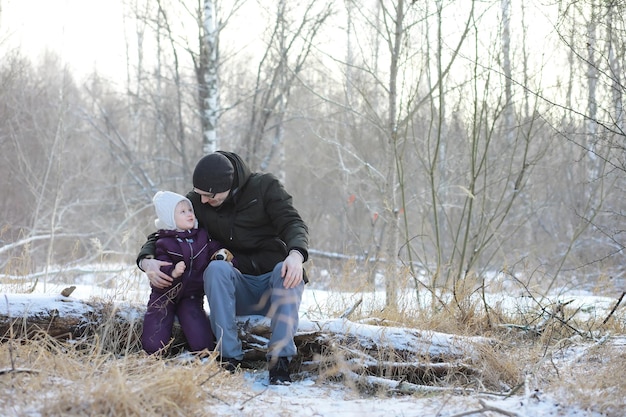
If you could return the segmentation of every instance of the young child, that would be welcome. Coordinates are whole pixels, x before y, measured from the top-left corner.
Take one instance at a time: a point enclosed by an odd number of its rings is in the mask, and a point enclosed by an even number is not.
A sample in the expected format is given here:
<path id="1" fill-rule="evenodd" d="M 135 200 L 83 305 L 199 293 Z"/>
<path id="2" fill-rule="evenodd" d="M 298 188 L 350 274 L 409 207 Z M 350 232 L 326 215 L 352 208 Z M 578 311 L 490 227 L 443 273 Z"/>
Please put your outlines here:
<path id="1" fill-rule="evenodd" d="M 162 290 L 153 286 L 147 307 L 143 325 L 142 344 L 145 351 L 150 354 L 158 352 L 170 343 L 175 316 L 177 316 L 191 351 L 214 350 L 215 343 L 209 320 L 203 306 L 204 297 L 203 274 L 214 253 L 221 249 L 221 244 L 209 237 L 206 229 L 199 229 L 191 202 L 184 196 L 168 191 L 160 191 L 155 194 L 153 201 L 157 216 L 155 223 L 158 230 L 155 258 L 162 261 L 172 262 L 160 269 L 175 279 L 171 286 Z"/>

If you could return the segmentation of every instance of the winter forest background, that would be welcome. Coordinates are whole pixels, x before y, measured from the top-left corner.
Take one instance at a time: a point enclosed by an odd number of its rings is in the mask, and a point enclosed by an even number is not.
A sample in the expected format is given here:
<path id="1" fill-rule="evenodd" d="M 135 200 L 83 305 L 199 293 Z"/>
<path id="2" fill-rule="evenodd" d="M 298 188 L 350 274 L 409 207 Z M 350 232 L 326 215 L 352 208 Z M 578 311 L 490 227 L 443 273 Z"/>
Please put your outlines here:
<path id="1" fill-rule="evenodd" d="M 369 286 L 383 276 L 389 306 L 397 302 L 398 293 L 412 297 L 424 291 L 450 291 L 462 310 L 461 295 L 479 288 L 496 271 L 519 286 L 541 290 L 596 289 L 611 295 L 623 289 L 626 160 L 624 134 L 625 3 L 618 1 L 403 0 L 387 1 L 123 0 L 124 74 L 114 77 L 97 71 L 79 75 L 51 50 L 33 59 L 16 45 L 0 0 L 0 168 L 1 188 L 0 269 L 5 275 L 37 277 L 44 284 L 95 262 L 131 263 L 153 224 L 152 195 L 158 190 L 189 191 L 193 167 L 201 156 L 218 148 L 242 154 L 253 170 L 274 172 L 282 179 L 311 230 L 311 260 L 307 266 L 314 285 L 351 286 L 358 276 Z"/>

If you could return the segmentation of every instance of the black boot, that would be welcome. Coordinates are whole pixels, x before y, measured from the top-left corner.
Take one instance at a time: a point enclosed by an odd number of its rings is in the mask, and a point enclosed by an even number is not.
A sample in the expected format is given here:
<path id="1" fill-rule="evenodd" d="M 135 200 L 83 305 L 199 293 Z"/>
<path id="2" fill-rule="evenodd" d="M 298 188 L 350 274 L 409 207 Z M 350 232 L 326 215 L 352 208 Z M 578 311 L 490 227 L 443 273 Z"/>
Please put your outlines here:
<path id="1" fill-rule="evenodd" d="M 268 360 L 269 374 L 269 383 L 272 385 L 290 385 L 292 381 L 290 377 L 289 368 L 289 359 L 286 357 L 280 357 L 276 358 L 272 358 Z"/>
<path id="2" fill-rule="evenodd" d="M 232 374 L 236 373 L 237 370 L 240 369 L 241 363 L 241 361 L 233 358 L 221 358 L 220 361 L 220 366 L 225 370 L 226 370 Z"/>

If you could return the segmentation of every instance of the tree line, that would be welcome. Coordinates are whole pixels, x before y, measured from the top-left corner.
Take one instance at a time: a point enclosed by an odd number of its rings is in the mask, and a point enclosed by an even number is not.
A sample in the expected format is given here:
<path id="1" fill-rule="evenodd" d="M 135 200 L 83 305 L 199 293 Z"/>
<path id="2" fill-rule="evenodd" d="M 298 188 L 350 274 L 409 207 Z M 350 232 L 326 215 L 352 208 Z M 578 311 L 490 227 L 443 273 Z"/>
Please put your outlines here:
<path id="1" fill-rule="evenodd" d="M 3 48 L 0 66 L 0 134 L 3 186 L 0 261 L 4 273 L 13 276 L 107 260 L 131 262 L 153 225 L 152 195 L 160 189 L 188 192 L 193 166 L 202 155 L 219 148 L 240 153 L 255 170 L 275 172 L 285 183 L 311 230 L 312 269 L 334 268 L 333 277 L 340 281 L 356 274 L 373 283 L 377 274 L 384 275 L 388 302 L 394 305 L 399 288 L 410 284 L 417 292 L 445 288 L 461 295 L 465 285 L 484 287 L 494 271 L 545 288 L 586 285 L 621 273 L 623 261 L 624 111 L 625 5 L 597 0 L 542 2 L 440 0 L 424 1 L 265 1 L 237 0 L 226 5 L 208 0 L 124 0 L 127 29 L 126 72 L 113 80 L 96 72 L 79 80 L 53 52 L 34 63 L 18 49 Z M 348 259 L 357 265 L 352 274 L 336 269 Z"/>

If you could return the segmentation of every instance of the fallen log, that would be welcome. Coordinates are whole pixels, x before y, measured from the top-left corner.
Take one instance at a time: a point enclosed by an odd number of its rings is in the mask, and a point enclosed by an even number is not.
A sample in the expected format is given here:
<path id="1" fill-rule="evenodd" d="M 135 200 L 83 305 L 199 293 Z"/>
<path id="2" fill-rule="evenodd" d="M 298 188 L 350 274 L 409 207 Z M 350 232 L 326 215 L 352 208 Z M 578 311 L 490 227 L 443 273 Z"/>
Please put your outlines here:
<path id="1" fill-rule="evenodd" d="M 458 374 L 466 377 L 478 377 L 481 372 L 471 364 L 479 362 L 481 348 L 492 343 L 489 339 L 478 337 L 466 337 L 400 327 L 388 327 L 352 322 L 345 318 L 324 320 L 301 320 L 294 339 L 299 353 L 292 363 L 293 371 L 333 373 L 337 375 L 370 375 L 413 384 L 431 384 L 447 376 Z M 95 300 L 85 301 L 61 295 L 53 296 L 26 294 L 5 294 L 0 301 L 0 341 L 20 341 L 48 337 L 70 342 L 78 349 L 84 346 L 93 346 L 95 339 L 100 350 L 120 355 L 141 351 L 140 338 L 145 306 L 107 302 Z M 238 317 L 239 331 L 247 361 L 264 361 L 270 334 L 270 319 L 260 316 Z M 185 338 L 177 326 L 169 349 L 172 355 L 185 348 Z"/>

